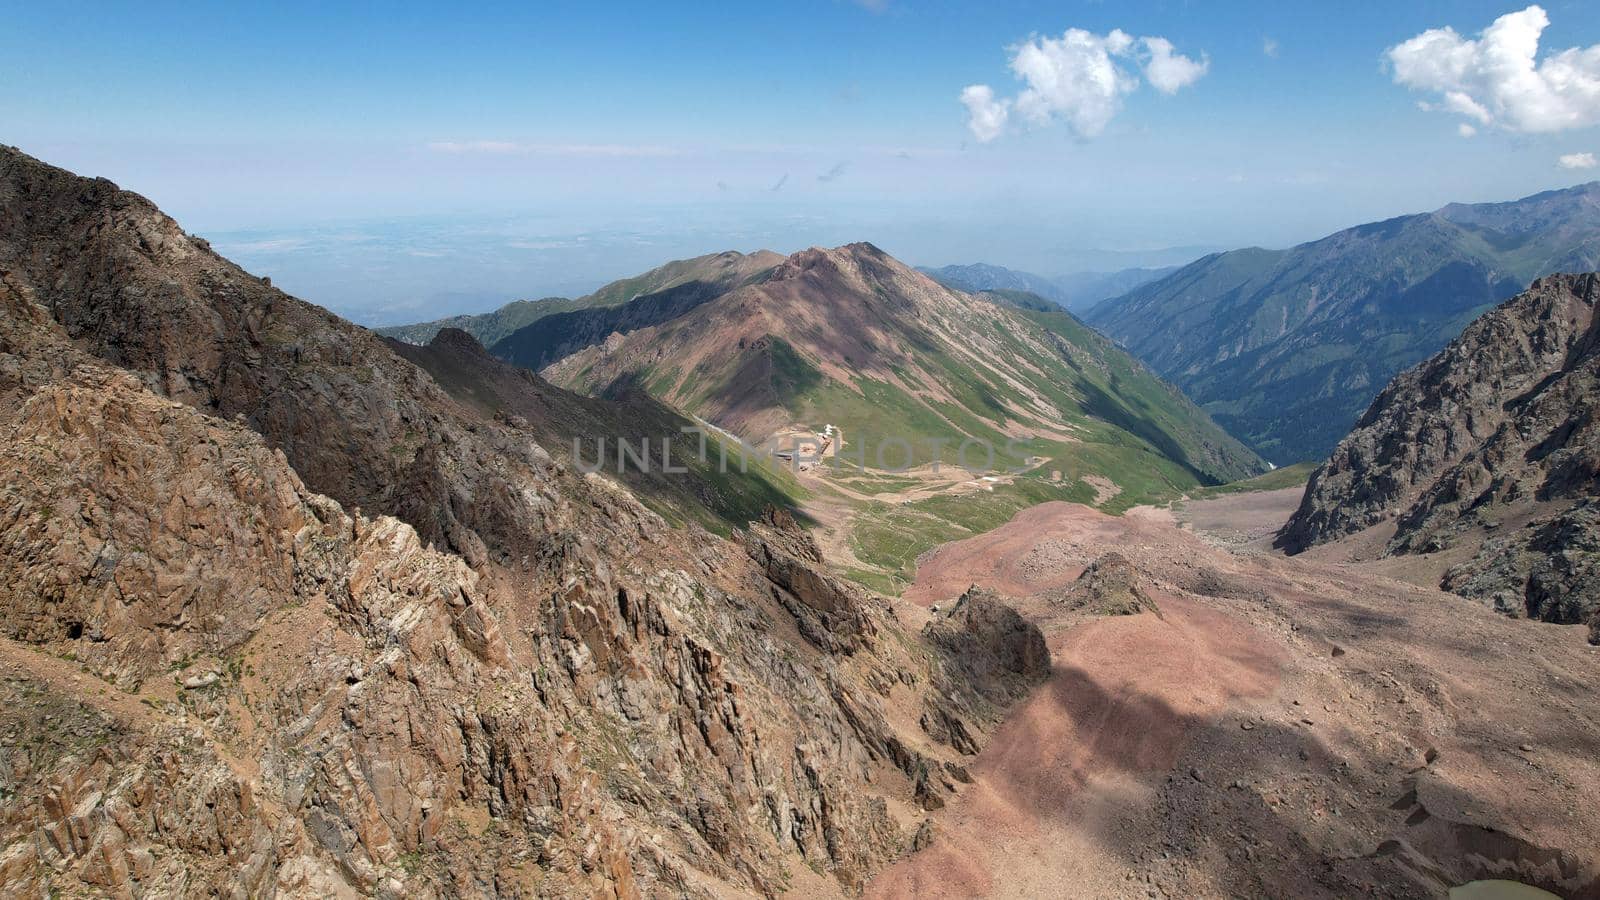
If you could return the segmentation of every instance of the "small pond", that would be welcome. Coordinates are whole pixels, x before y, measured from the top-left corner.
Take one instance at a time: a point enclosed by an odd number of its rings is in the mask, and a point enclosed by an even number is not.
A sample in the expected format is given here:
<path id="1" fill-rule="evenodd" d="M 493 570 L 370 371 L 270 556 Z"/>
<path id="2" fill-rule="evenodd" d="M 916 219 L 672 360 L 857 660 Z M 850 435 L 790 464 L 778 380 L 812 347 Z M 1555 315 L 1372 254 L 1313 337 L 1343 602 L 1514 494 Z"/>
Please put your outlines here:
<path id="1" fill-rule="evenodd" d="M 1562 900 L 1558 896 L 1542 889 L 1509 880 L 1479 880 L 1449 889 L 1450 900 Z"/>

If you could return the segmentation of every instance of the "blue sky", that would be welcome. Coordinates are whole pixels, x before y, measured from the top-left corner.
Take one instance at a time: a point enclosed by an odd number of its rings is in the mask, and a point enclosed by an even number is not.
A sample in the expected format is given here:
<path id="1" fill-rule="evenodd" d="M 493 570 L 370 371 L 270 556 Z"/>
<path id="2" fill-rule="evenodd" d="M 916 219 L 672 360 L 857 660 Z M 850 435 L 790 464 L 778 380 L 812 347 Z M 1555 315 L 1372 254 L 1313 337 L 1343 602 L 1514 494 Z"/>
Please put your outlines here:
<path id="1" fill-rule="evenodd" d="M 1590 179 L 1598 170 L 1560 167 L 1600 150 L 1600 133 L 1579 96 L 1573 117 L 1553 123 L 1519 115 L 1516 106 L 1460 113 L 1424 53 L 1401 80 L 1388 50 L 1430 29 L 1450 26 L 1466 41 L 1523 3 L 926 3 L 825 2 L 798 4 L 515 4 L 464 12 L 424 5 L 7 4 L 0 36 L 0 138 L 48 161 L 142 192 L 242 262 L 311 300 L 373 323 L 493 305 L 511 297 L 575 292 L 669 258 L 729 248 L 788 250 L 865 238 L 914 263 L 988 261 L 1051 274 L 1179 257 L 1198 248 L 1290 244 L 1353 224 L 1460 200 L 1508 199 Z M 1135 45 L 1114 61 L 1131 81 L 1101 129 L 1085 135 L 1068 115 L 1029 120 L 1012 113 L 1005 132 L 985 142 L 970 128 L 961 91 L 982 83 L 1006 101 L 1028 88 L 1007 65 L 1020 44 L 1058 40 L 1071 27 L 1099 39 L 1120 29 Z M 1600 4 L 1550 1 L 1538 55 L 1600 44 Z M 1148 71 L 1144 38 L 1161 38 L 1204 72 L 1166 94 Z M 1492 74 L 1454 74 L 1465 94 L 1493 93 Z"/>

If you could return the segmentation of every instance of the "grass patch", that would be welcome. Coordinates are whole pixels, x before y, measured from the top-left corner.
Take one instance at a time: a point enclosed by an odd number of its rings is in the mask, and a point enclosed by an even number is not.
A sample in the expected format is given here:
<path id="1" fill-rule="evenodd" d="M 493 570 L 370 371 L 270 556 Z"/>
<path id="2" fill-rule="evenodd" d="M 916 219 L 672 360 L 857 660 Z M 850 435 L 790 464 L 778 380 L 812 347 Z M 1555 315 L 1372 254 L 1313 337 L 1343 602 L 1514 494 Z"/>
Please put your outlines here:
<path id="1" fill-rule="evenodd" d="M 870 571 L 854 569 L 843 572 L 848 577 L 883 594 L 898 595 L 914 580 L 916 558 L 941 544 L 980 534 L 1003 525 L 1024 508 L 1053 500 L 1089 501 L 1094 490 L 1083 484 L 1054 483 L 1041 478 L 1027 477 L 988 491 L 939 496 L 907 504 L 871 503 L 856 514 L 850 537 L 851 548 L 859 560 L 874 568 Z"/>
<path id="2" fill-rule="evenodd" d="M 850 537 L 851 550 L 866 567 L 844 570 L 843 575 L 882 594 L 898 595 L 914 581 L 917 557 L 941 544 L 998 529 L 1023 509 L 1045 502 L 1064 501 L 1093 505 L 1098 492 L 1081 478 L 1090 475 L 1106 478 L 1120 490 L 1097 507 L 1106 513 L 1119 514 L 1134 506 L 1169 502 L 1200 486 L 1194 472 L 1157 452 L 1142 441 L 1104 422 L 1085 429 L 1086 441 L 1046 444 L 1045 463 L 1007 483 L 996 484 L 992 491 L 945 494 L 905 504 L 873 502 L 860 509 L 853 518 Z M 1059 482 L 1051 476 L 1059 471 Z"/>
<path id="3" fill-rule="evenodd" d="M 1205 487 L 1190 492 L 1191 499 L 1205 499 L 1220 496 L 1243 493 L 1269 491 L 1305 485 L 1318 463 L 1303 462 L 1288 466 L 1282 467 L 1257 477 L 1221 485 Z"/>

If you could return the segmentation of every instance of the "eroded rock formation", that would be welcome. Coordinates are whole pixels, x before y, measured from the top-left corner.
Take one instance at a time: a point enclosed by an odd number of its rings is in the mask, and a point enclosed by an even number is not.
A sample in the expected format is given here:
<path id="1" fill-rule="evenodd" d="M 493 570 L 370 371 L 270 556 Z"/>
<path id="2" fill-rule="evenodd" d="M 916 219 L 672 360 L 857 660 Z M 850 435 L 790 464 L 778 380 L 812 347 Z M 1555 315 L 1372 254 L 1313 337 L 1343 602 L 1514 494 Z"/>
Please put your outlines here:
<path id="1" fill-rule="evenodd" d="M 1395 379 L 1309 482 L 1301 506 L 1279 535 L 1278 544 L 1293 553 L 1392 519 L 1396 529 L 1386 548 L 1390 554 L 1433 553 L 1470 541 L 1482 544 L 1474 558 L 1451 569 L 1442 587 L 1491 602 L 1506 612 L 1565 623 L 1588 622 L 1600 642 L 1600 542 L 1594 503 L 1600 496 L 1600 426 L 1595 403 L 1600 396 L 1600 276 L 1551 275 L 1476 321 L 1440 354 Z"/>
<path id="2" fill-rule="evenodd" d="M 619 896 L 781 891 L 797 866 L 812 867 L 846 892 L 911 844 L 914 830 L 889 814 L 892 801 L 940 802 L 1001 707 L 970 682 L 986 665 L 981 641 L 957 654 L 903 632 L 885 605 L 833 580 L 804 536 L 776 515 L 737 545 L 697 529 L 673 530 L 612 480 L 572 472 L 512 425 L 458 403 L 380 340 L 237 269 L 139 197 L 0 148 L 0 578 L 0 894 L 24 896 L 85 892 L 122 896 Z M 945 712 L 919 729 L 888 713 L 896 707 Z"/>

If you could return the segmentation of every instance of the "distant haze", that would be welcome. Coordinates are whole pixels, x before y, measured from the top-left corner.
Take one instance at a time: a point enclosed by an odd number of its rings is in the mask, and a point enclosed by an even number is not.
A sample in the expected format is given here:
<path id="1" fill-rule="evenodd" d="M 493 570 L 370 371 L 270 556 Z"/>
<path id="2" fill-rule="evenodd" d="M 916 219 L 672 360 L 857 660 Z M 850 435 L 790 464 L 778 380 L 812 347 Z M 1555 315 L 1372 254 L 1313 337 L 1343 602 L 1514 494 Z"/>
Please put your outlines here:
<path id="1" fill-rule="evenodd" d="M 668 261 L 728 250 L 772 249 L 785 254 L 810 246 L 827 246 L 868 238 L 893 253 L 898 244 L 928 246 L 930 233 L 888 223 L 858 226 L 802 219 L 779 228 L 739 228 L 713 224 L 694 226 L 686 210 L 675 228 L 649 221 L 640 227 L 598 226 L 588 231 L 568 231 L 550 217 L 403 219 L 317 227 L 214 231 L 203 233 L 217 249 L 255 274 L 270 276 L 282 289 L 368 326 L 392 325 L 492 310 L 511 300 L 581 296 L 610 281 L 640 273 Z M 1050 276 L 1186 263 L 1220 247 L 1181 247 L 1123 250 L 1065 248 L 1027 254 Z M 918 262 L 941 264 L 951 260 L 908 254 Z"/>
<path id="2" fill-rule="evenodd" d="M 1460 202 L 1507 200 L 1592 179 L 1600 161 L 1600 27 L 1600 3 L 1348 4 L 1315 12 L 1265 0 L 1220 4 L 1155 2 L 930 4 L 899 0 L 748 4 L 732 16 L 718 4 L 498 4 L 466 12 L 442 5 L 242 4 L 200 15 L 188 4 L 16 4 L 0 31 L 0 139 L 42 159 L 146 195 L 189 229 L 306 298 L 365 322 L 426 318 L 542 294 L 571 294 L 668 260 L 730 249 L 787 251 L 868 240 L 916 266 L 987 263 L 1048 276 L 1186 263 L 1195 248 L 1286 247 L 1355 225 Z"/>

